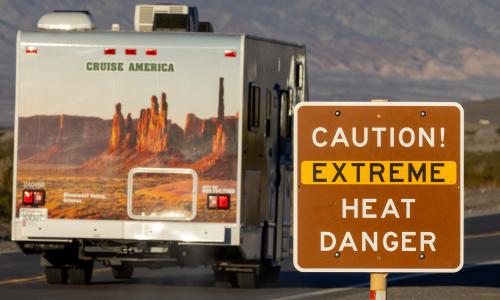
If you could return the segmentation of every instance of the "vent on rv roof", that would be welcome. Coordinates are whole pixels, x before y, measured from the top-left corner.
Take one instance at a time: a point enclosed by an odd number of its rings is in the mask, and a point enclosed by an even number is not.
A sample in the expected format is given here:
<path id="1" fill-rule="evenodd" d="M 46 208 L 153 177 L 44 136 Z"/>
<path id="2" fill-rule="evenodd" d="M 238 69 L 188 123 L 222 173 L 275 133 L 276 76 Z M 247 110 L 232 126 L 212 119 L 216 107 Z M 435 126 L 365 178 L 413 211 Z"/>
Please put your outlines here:
<path id="1" fill-rule="evenodd" d="M 144 4 L 140 4 L 135 6 L 134 27 L 136 31 L 150 32 L 151 31 L 175 31 L 194 32 L 198 31 L 198 26 L 199 22 L 198 17 L 198 11 L 196 7 L 191 7 L 186 5 L 164 4 L 152 5 Z"/>
<path id="2" fill-rule="evenodd" d="M 95 29 L 95 23 L 91 15 L 88 11 L 56 11 L 43 15 L 39 20 L 37 26 L 38 30 L 61 31 L 86 31 Z"/>

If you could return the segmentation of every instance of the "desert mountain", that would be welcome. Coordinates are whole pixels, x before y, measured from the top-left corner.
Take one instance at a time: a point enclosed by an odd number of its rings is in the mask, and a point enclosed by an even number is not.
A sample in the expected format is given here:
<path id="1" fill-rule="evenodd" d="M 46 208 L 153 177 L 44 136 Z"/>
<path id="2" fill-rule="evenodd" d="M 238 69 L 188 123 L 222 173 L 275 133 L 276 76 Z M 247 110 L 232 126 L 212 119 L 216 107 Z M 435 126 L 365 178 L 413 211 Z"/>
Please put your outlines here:
<path id="1" fill-rule="evenodd" d="M 214 0 L 210 1 L 178 1 L 199 6 L 201 20 L 211 20 L 217 32 L 242 32 L 279 39 L 301 42 L 307 45 L 309 63 L 308 67 L 311 98 L 316 100 L 347 99 L 365 100 L 373 98 L 406 99 L 462 100 L 492 98 L 500 94 L 500 2 L 487 0 L 424 0 L 420 1 L 312 0 L 289 1 L 283 0 L 267 1 L 261 0 L 245 1 Z M 57 9 L 84 9 L 92 12 L 100 29 L 108 29 L 112 23 L 121 23 L 123 29 L 131 29 L 134 4 L 144 1 L 65 0 L 27 1 L 7 0 L 0 2 L 1 19 L 0 25 L 0 125 L 12 125 L 14 107 L 15 39 L 17 29 L 34 30 L 37 20 L 42 14 Z"/>
<path id="2" fill-rule="evenodd" d="M 19 121 L 19 160 L 25 163 L 67 163 L 78 164 L 98 155 L 106 149 L 106 144 L 109 138 L 109 131 L 111 127 L 111 122 L 100 118 L 90 117 L 59 115 L 61 116 L 43 116 L 21 117 Z"/>

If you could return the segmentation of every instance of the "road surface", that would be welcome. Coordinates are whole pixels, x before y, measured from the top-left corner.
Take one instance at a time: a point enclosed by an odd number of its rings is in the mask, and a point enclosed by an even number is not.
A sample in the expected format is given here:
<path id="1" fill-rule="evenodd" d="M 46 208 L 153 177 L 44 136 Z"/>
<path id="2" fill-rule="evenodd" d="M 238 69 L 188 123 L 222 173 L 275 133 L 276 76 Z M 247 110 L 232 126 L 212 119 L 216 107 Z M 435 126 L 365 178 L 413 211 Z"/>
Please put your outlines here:
<path id="1" fill-rule="evenodd" d="M 26 256 L 20 253 L 0 254 L 0 299 L 69 299 L 73 300 L 86 299 L 110 300 L 115 299 L 127 300 L 140 299 L 271 299 L 368 299 L 368 274 L 355 273 L 341 274 L 300 273 L 295 271 L 290 260 L 286 261 L 279 283 L 274 287 L 251 290 L 232 288 L 215 288 L 210 267 L 189 269 L 174 268 L 151 271 L 144 269 L 137 269 L 133 279 L 128 281 L 118 281 L 113 278 L 109 269 L 102 266 L 96 267 L 92 283 L 87 286 L 63 285 L 47 285 L 44 280 L 37 255 Z M 388 296 L 393 299 L 500 299 L 500 214 L 465 219 L 465 266 L 458 274 L 390 274 Z"/>

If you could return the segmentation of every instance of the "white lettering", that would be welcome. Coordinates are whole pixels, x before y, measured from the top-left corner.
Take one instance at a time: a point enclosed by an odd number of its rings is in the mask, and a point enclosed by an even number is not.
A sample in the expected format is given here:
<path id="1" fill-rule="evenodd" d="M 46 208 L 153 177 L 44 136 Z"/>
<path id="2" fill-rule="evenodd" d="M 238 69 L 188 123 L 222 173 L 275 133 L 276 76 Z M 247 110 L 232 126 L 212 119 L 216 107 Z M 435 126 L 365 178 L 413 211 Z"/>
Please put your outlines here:
<path id="1" fill-rule="evenodd" d="M 318 128 L 315 128 L 312 134 L 312 139 L 313 143 L 316 147 L 320 147 L 321 148 L 326 146 L 327 144 L 327 142 L 326 141 L 320 142 L 318 142 L 317 137 L 318 132 L 327 133 L 327 131 L 325 128 L 321 127 L 316 127 Z"/>
<path id="2" fill-rule="evenodd" d="M 336 238 L 334 234 L 330 232 L 322 231 L 321 234 L 321 243 L 320 248 L 322 252 L 330 251 L 334 249 L 336 244 Z M 331 242 L 330 245 L 326 246 L 326 238 L 330 238 Z"/>

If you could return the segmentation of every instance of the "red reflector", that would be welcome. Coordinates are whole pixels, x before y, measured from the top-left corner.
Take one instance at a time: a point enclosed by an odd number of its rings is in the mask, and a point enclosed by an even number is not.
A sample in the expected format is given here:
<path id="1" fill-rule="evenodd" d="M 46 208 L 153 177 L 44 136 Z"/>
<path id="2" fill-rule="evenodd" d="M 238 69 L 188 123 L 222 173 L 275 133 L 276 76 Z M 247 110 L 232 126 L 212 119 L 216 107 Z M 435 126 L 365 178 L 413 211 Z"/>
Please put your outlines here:
<path id="1" fill-rule="evenodd" d="M 105 48 L 104 50 L 104 54 L 107 55 L 115 55 L 116 53 L 116 49 L 114 48 Z"/>
<path id="2" fill-rule="evenodd" d="M 125 54 L 128 55 L 136 55 L 137 52 L 136 49 L 125 49 Z"/>
<path id="3" fill-rule="evenodd" d="M 148 55 L 154 56 L 157 55 L 157 49 L 146 49 L 145 54 Z"/>
<path id="4" fill-rule="evenodd" d="M 33 191 L 23 191 L 23 204 L 33 204 L 34 200 L 34 195 Z"/>
<path id="5" fill-rule="evenodd" d="M 43 190 L 24 190 L 23 193 L 23 204 L 28 205 L 45 205 L 45 191 Z"/>
<path id="6" fill-rule="evenodd" d="M 209 194 L 207 197 L 207 207 L 210 209 L 229 209 L 230 205 L 230 196 L 227 194 Z"/>
<path id="7" fill-rule="evenodd" d="M 237 56 L 237 52 L 232 50 L 225 50 L 224 52 L 224 56 L 227 57 L 235 57 Z"/>
<path id="8" fill-rule="evenodd" d="M 36 47 L 32 46 L 28 46 L 27 48 L 26 46 L 25 53 L 28 54 L 37 54 L 38 50 Z"/>
<path id="9" fill-rule="evenodd" d="M 219 195 L 218 198 L 218 208 L 221 209 L 228 209 L 229 207 L 229 195 Z"/>

